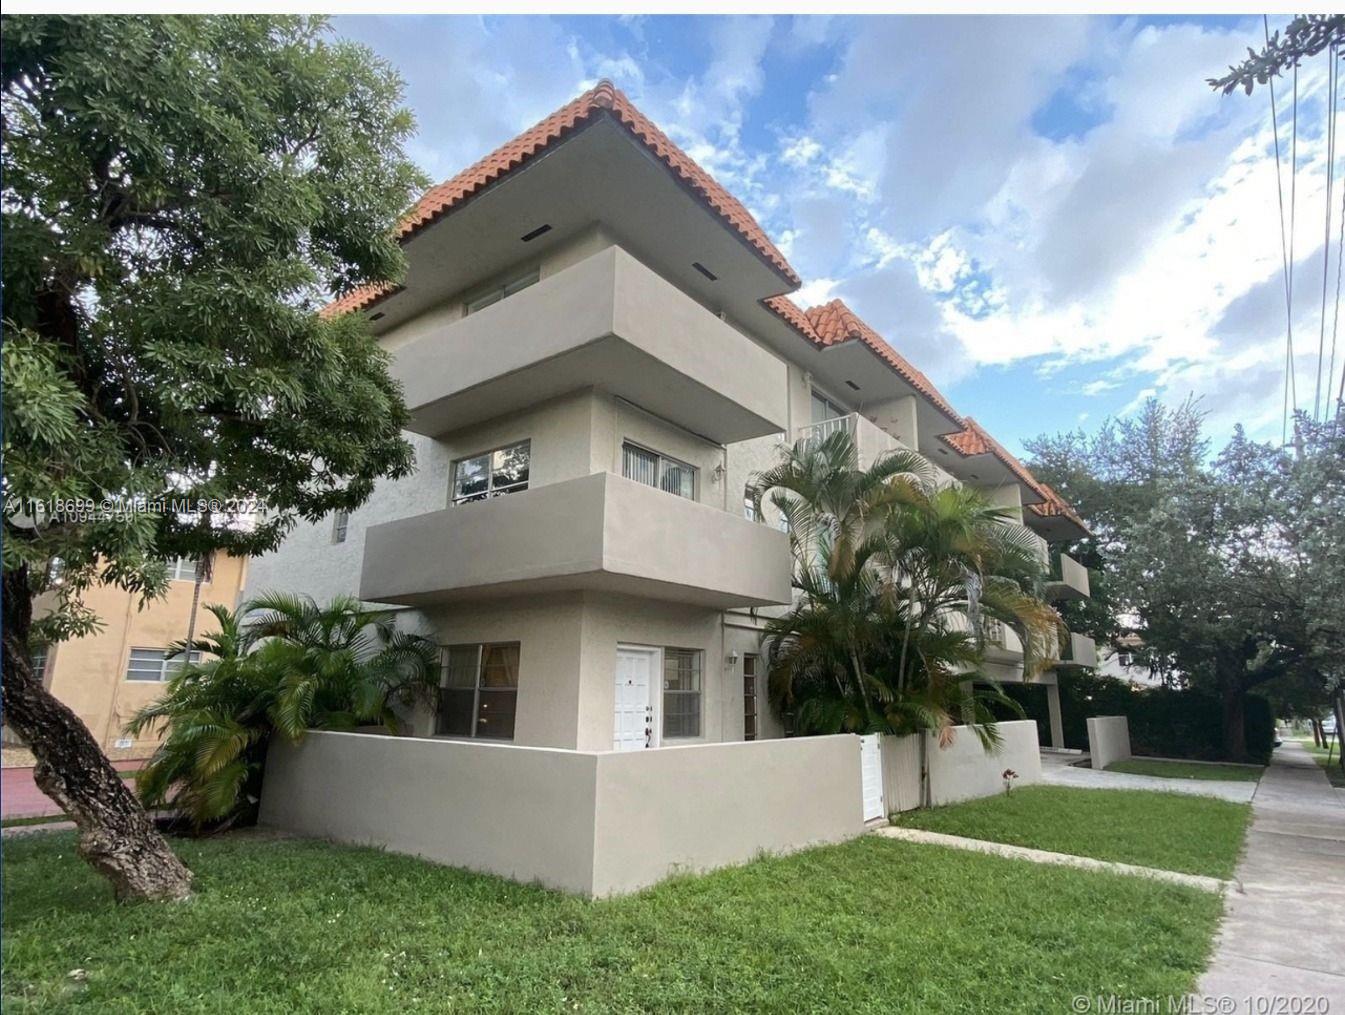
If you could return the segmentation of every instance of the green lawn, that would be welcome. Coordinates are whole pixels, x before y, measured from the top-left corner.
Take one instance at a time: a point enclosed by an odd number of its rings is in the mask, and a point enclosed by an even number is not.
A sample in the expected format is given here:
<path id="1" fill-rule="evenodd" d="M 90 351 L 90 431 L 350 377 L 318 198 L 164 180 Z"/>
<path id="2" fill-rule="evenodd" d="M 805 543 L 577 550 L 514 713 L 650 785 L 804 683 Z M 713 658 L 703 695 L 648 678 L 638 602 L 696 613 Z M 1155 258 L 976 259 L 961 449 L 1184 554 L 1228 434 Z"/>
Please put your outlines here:
<path id="1" fill-rule="evenodd" d="M 1232 875 L 1250 816 L 1250 805 L 1202 797 L 1146 791 L 1091 789 L 1036 785 L 973 801 L 900 815 L 895 822 L 901 826 L 1181 872 L 1227 878 Z"/>
<path id="2" fill-rule="evenodd" d="M 633 897 L 594 903 L 391 854 L 296 840 L 266 841 L 237 835 L 175 845 L 198 876 L 198 894 L 188 904 L 114 906 L 105 885 L 73 856 L 71 834 L 49 833 L 4 844 L 3 1003 L 8 1011 L 220 1012 L 357 1011 L 792 1011 L 1021 1012 L 1066 1011 L 1074 995 L 1113 994 L 1128 998 L 1181 995 L 1192 987 L 1206 960 L 1223 902 L 1210 893 L 1130 877 L 1066 869 L 871 837 L 702 876 L 679 878 Z"/>
<path id="3" fill-rule="evenodd" d="M 1331 759 L 1328 763 L 1328 749 L 1316 746 L 1310 737 L 1299 741 L 1299 742 L 1323 769 L 1332 785 L 1336 787 L 1345 787 L 1345 773 L 1342 773 L 1339 763 L 1340 753 L 1340 745 L 1335 746 L 1331 753 Z"/>
<path id="4" fill-rule="evenodd" d="M 1167 778 L 1221 781 L 1259 781 L 1265 766 L 1241 764 L 1206 764 L 1172 760 L 1145 758 L 1130 758 L 1107 766 L 1106 771 Z"/>

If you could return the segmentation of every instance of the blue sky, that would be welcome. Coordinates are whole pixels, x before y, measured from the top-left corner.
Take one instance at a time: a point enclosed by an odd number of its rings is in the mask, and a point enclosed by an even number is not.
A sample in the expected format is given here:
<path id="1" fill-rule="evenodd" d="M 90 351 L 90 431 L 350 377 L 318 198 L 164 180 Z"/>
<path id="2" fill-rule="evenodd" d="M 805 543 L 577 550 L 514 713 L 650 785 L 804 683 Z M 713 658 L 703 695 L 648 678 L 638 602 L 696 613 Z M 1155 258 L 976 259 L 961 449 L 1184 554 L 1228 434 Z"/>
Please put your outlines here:
<path id="1" fill-rule="evenodd" d="M 976 17 L 395 17 L 339 17 L 334 30 L 368 45 L 400 69 L 421 129 L 411 153 L 436 180 L 449 176 L 604 77 L 609 77 L 685 149 L 749 206 L 804 278 L 800 303 L 842 297 L 937 383 L 960 411 L 974 416 L 1013 449 L 1038 432 L 1095 426 L 1153 394 L 1167 400 L 1201 397 L 1218 438 L 1240 421 L 1261 438 L 1279 437 L 1285 324 L 1280 225 L 1268 97 L 1218 96 L 1203 83 L 1260 40 L 1260 18 Z M 1304 67 L 1300 79 L 1294 318 L 1299 396 L 1312 402 L 1321 325 L 1326 163 L 1325 55 Z M 1334 287 L 1325 330 L 1330 347 Z"/>

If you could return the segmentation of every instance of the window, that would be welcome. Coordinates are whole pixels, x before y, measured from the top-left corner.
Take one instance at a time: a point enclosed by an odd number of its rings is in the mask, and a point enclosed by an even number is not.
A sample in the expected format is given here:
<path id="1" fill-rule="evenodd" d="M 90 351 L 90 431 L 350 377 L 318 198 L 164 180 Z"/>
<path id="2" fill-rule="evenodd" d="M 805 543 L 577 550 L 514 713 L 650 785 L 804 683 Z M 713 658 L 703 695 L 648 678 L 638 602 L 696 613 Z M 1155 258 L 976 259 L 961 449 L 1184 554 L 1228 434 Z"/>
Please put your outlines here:
<path id="1" fill-rule="evenodd" d="M 622 469 L 625 477 L 636 481 L 688 499 L 695 499 L 695 468 L 689 465 L 661 455 L 626 441 L 622 448 Z"/>
<path id="2" fill-rule="evenodd" d="M 759 522 L 763 520 L 761 513 L 758 509 L 750 486 L 744 490 L 744 517 L 750 521 Z"/>
<path id="3" fill-rule="evenodd" d="M 33 677 L 40 681 L 44 678 L 48 660 L 48 646 L 42 645 L 31 647 L 30 656 L 30 664 Z"/>
<path id="4" fill-rule="evenodd" d="M 663 738 L 677 738 L 698 737 L 701 732 L 701 652 L 693 649 L 667 648 L 664 652 Z"/>
<path id="5" fill-rule="evenodd" d="M 812 423 L 816 424 L 831 419 L 847 415 L 847 411 L 814 389 L 811 394 L 811 401 Z"/>
<path id="6" fill-rule="evenodd" d="M 744 704 L 744 739 L 749 741 L 757 739 L 758 695 L 757 679 L 758 675 L 759 656 L 754 654 L 745 654 L 743 658 Z"/>
<path id="7" fill-rule="evenodd" d="M 981 616 L 981 629 L 983 638 L 986 643 L 1001 648 L 1005 648 L 1006 636 L 1005 628 L 1002 622 L 987 616 Z"/>
<path id="8" fill-rule="evenodd" d="M 539 268 L 533 267 L 527 271 L 490 286 L 464 304 L 464 314 L 469 315 L 492 305 L 526 288 L 539 280 Z"/>
<path id="9" fill-rule="evenodd" d="M 527 440 L 455 463 L 452 496 L 452 504 L 466 503 L 526 490 L 528 486 L 530 463 L 530 441 Z"/>
<path id="10" fill-rule="evenodd" d="M 348 510 L 338 509 L 334 515 L 331 543 L 336 544 L 344 543 L 347 537 L 350 514 Z"/>
<path id="11" fill-rule="evenodd" d="M 171 580 L 186 581 L 196 581 L 198 576 L 200 560 L 196 558 L 179 557 L 169 563 L 169 576 Z"/>
<path id="12" fill-rule="evenodd" d="M 183 655 L 179 654 L 169 658 L 169 650 L 153 648 L 132 648 L 129 655 L 125 679 L 131 681 L 163 682 L 171 678 L 183 668 L 185 661 Z M 198 650 L 190 653 L 192 663 L 198 663 L 202 656 Z"/>
<path id="13" fill-rule="evenodd" d="M 444 672 L 436 730 L 437 735 L 512 741 L 514 734 L 520 649 L 519 643 L 497 643 L 447 646 L 444 651 Z"/>

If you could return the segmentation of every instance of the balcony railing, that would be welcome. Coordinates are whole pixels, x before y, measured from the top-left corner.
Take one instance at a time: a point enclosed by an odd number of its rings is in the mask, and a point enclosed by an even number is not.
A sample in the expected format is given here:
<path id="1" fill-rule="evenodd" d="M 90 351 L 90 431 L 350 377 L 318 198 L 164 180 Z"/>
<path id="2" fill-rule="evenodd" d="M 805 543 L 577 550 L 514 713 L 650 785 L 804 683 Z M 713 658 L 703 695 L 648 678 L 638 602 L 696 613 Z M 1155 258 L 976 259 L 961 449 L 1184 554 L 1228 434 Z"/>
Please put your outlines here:
<path id="1" fill-rule="evenodd" d="M 1091 637 L 1074 632 L 1067 632 L 1061 638 L 1061 656 L 1059 665 L 1063 667 L 1071 667 L 1092 668 L 1097 666 L 1098 660 L 1095 642 Z"/>
<path id="2" fill-rule="evenodd" d="M 853 413 L 847 415 L 835 417 L 798 428 L 796 434 L 796 443 L 800 441 L 820 441 L 836 433 L 846 433 L 854 438 L 857 427 L 857 414 Z"/>
<path id="3" fill-rule="evenodd" d="M 1088 569 L 1063 552 L 1055 555 L 1052 561 L 1051 576 L 1046 587 L 1048 597 L 1054 600 L 1077 600 L 1090 598 L 1090 586 Z"/>

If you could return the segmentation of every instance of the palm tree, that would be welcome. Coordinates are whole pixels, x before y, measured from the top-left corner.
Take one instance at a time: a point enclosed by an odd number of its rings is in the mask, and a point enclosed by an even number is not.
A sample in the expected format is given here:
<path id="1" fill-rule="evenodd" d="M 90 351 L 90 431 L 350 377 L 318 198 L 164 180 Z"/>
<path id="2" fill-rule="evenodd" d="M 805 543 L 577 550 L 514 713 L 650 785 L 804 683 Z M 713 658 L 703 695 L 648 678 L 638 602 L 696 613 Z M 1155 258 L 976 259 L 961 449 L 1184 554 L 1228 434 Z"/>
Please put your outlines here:
<path id="1" fill-rule="evenodd" d="M 275 732 L 297 743 L 310 728 L 350 729 L 367 722 L 398 731 L 397 706 L 432 700 L 437 691 L 438 647 L 432 641 L 396 630 L 389 613 L 367 610 L 357 599 L 339 598 L 323 608 L 307 597 L 270 594 L 240 605 L 236 612 L 215 604 L 208 607 L 220 625 L 217 634 L 173 645 L 174 653 L 201 652 L 201 663 L 186 662 L 170 680 L 165 697 L 139 711 L 127 727 L 135 735 L 163 723 L 166 735 L 153 756 L 137 776 L 137 788 L 146 805 L 181 811 L 198 831 L 207 825 L 226 826 L 255 819 L 270 736 Z"/>
<path id="2" fill-rule="evenodd" d="M 987 747 L 999 742 L 991 705 L 1016 706 L 982 670 L 982 618 L 1000 620 L 1020 635 L 1029 673 L 1043 667 L 1052 657 L 1060 619 L 1039 596 L 1045 566 L 1029 533 L 974 491 L 960 487 L 937 488 L 925 459 L 909 451 L 892 452 L 862 470 L 848 433 L 796 444 L 776 468 L 756 478 L 756 501 L 768 494 L 789 522 L 798 595 L 791 610 L 767 623 L 770 695 L 777 710 L 793 714 L 798 732 L 932 732 L 946 746 L 956 725 L 970 725 Z"/>

